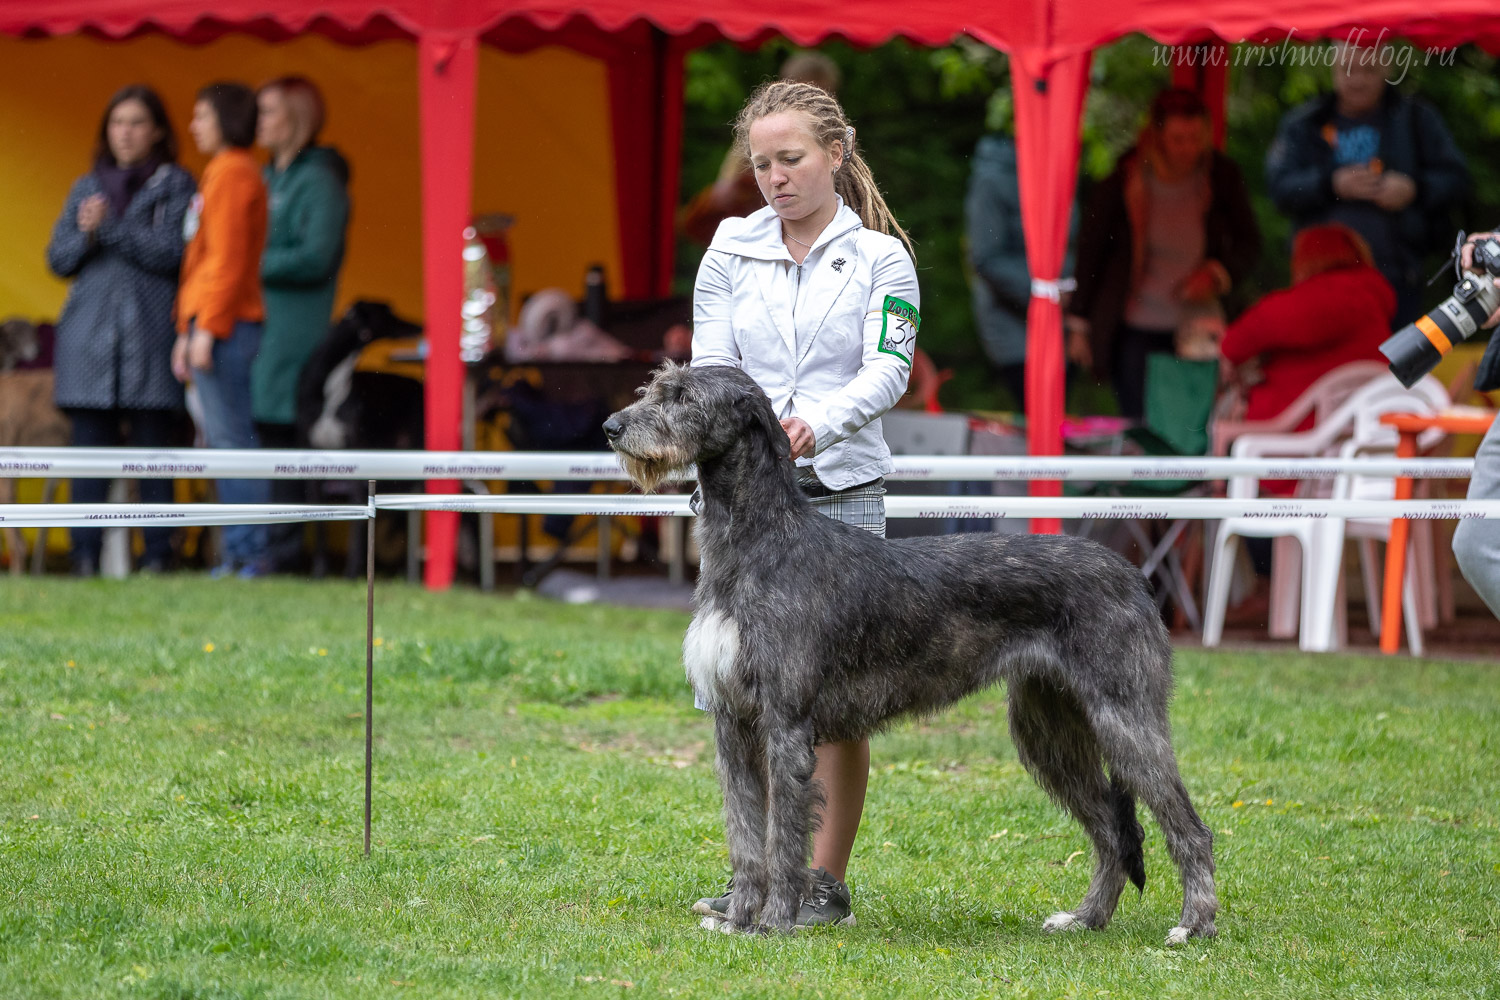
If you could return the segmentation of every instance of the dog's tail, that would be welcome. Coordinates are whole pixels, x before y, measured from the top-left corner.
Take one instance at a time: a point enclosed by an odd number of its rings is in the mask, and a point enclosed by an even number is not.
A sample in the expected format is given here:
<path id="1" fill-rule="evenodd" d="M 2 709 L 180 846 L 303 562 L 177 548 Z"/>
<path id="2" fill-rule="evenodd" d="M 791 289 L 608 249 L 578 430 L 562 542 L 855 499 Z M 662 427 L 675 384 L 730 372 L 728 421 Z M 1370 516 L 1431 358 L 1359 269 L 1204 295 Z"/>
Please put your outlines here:
<path id="1" fill-rule="evenodd" d="M 1111 794 L 1119 837 L 1122 866 L 1130 880 L 1141 893 L 1145 890 L 1145 869 L 1143 851 L 1144 831 L 1137 817 L 1135 800 L 1132 794 L 1123 786 L 1118 777 L 1112 774 L 1110 778 Z"/>

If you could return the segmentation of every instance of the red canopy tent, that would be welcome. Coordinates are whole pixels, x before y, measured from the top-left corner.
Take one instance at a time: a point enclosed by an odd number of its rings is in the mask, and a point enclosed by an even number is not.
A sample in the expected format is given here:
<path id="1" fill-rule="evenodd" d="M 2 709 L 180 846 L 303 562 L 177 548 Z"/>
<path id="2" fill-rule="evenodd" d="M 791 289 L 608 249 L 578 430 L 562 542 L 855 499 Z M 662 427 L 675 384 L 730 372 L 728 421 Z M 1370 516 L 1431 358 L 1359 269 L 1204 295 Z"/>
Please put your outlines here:
<path id="1" fill-rule="evenodd" d="M 1500 49 L 1500 10 L 1487 0 L 1369 0 L 1356 7 L 1343 0 L 1005 0 L 983 5 L 946 0 L 803 0 L 795 4 L 735 3 L 708 8 L 699 0 L 578 0 L 572 4 L 498 0 L 325 0 L 316 4 L 275 0 L 0 0 L 0 33 L 29 38 L 82 32 L 115 39 L 158 31 L 186 41 L 205 41 L 233 31 L 276 40 L 311 31 L 351 45 L 403 37 L 419 44 L 425 319 L 431 346 L 426 399 L 428 448 L 459 447 L 462 370 L 458 349 L 462 290 L 461 234 L 470 210 L 477 47 L 482 43 L 518 51 L 545 44 L 576 47 L 608 62 L 621 210 L 625 294 L 661 294 L 670 275 L 681 117 L 681 65 L 686 50 L 719 38 L 751 44 L 779 34 L 807 46 L 835 36 L 863 46 L 900 36 L 920 44 L 941 45 L 962 33 L 1010 54 L 1016 111 L 1020 182 L 1029 262 L 1036 279 L 1029 322 L 1028 417 L 1030 452 L 1041 456 L 1060 453 L 1063 386 L 1060 313 L 1054 288 L 1063 259 L 1079 149 L 1079 121 L 1091 50 L 1133 31 L 1172 45 L 1209 40 L 1304 41 L 1362 30 L 1369 40 L 1384 30 L 1425 47 L 1473 42 Z M 429 522 L 428 586 L 445 587 L 451 582 L 457 515 L 436 513 Z M 1037 483 L 1032 492 L 1055 495 L 1059 484 Z M 456 490 L 456 482 L 432 482 L 433 490 Z M 1042 521 L 1035 528 L 1056 531 L 1056 522 Z"/>

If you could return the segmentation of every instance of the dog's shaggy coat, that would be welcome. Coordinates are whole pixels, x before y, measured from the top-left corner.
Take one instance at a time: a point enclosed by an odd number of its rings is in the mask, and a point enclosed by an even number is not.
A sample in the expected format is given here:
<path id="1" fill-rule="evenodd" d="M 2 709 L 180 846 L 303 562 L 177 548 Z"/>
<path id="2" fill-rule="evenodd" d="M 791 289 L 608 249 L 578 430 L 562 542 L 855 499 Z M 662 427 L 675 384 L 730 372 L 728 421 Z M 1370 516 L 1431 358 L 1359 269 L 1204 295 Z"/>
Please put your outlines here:
<path id="1" fill-rule="evenodd" d="M 1003 680 L 1008 686 L 1010 728 L 1020 759 L 1044 789 L 1083 825 L 1096 848 L 1093 880 L 1079 907 L 1046 919 L 1047 931 L 1106 926 L 1127 880 L 1144 887 L 1143 834 L 1134 809 L 1139 796 L 1156 816 L 1183 881 L 1184 909 L 1167 943 L 1215 934 L 1216 900 L 1211 833 L 1198 817 L 1181 782 L 1170 740 L 1171 646 L 1141 573 L 1119 556 L 1091 541 L 1056 535 L 970 534 L 888 541 L 817 514 L 797 488 L 786 436 L 760 388 L 738 368 L 667 366 L 658 371 L 638 402 L 612 416 L 603 426 L 632 479 L 647 492 L 674 472 L 696 464 L 703 503 L 695 530 L 703 561 L 683 656 L 695 692 L 713 711 L 734 888 L 726 920 L 731 929 L 791 929 L 808 885 L 806 858 L 815 805 L 814 745 L 864 738 L 899 716 L 932 711 Z"/>

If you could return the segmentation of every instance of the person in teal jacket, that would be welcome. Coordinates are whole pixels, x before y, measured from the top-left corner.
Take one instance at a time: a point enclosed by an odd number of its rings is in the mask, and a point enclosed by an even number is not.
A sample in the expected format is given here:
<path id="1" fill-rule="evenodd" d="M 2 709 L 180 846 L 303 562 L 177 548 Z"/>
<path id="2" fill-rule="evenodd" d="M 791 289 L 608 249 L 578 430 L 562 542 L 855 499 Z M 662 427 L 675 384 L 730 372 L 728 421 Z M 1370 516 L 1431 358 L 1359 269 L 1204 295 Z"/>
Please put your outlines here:
<path id="1" fill-rule="evenodd" d="M 1022 222 L 1015 138 L 1007 132 L 993 132 L 980 137 L 973 155 L 965 202 L 965 231 L 974 317 L 980 343 L 1001 385 L 1012 394 L 1017 410 L 1025 410 L 1025 369 L 1027 357 L 1027 322 L 1031 291 L 1031 277 L 1026 255 Z M 1073 211 L 1070 222 L 1069 242 L 1061 277 L 1071 279 L 1073 272 L 1073 244 L 1077 235 L 1078 213 Z"/>
<path id="2" fill-rule="evenodd" d="M 256 141 L 272 155 L 264 173 L 269 196 L 269 228 L 261 269 L 265 311 L 264 334 L 252 371 L 252 409 L 263 447 L 296 447 L 295 410 L 298 380 L 309 357 L 328 333 L 343 259 L 350 208 L 347 163 L 334 148 L 315 145 L 324 119 L 324 104 L 317 86 L 302 77 L 281 77 L 266 84 L 258 92 L 259 119 Z M 302 525 L 271 525 L 271 565 L 278 570 L 294 569 L 301 560 Z M 272 500 L 279 503 L 306 503 L 306 484 L 300 481 L 273 481 Z"/>

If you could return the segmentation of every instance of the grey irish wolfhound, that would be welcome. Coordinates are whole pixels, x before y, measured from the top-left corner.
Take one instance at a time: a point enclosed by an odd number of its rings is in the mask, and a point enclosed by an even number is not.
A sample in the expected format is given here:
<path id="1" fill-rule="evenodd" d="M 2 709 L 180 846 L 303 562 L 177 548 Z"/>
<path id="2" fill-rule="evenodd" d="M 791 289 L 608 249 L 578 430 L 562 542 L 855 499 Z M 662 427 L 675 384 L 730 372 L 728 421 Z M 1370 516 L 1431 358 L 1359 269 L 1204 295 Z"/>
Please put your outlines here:
<path id="1" fill-rule="evenodd" d="M 864 738 L 897 717 L 936 710 L 984 687 L 1007 682 L 1010 731 L 1021 761 L 1048 794 L 1080 821 L 1095 846 L 1095 868 L 1087 894 L 1076 909 L 1048 917 L 1044 930 L 1097 929 L 1108 924 L 1127 881 L 1144 888 L 1143 831 L 1135 816 L 1137 796 L 1154 812 L 1183 882 L 1181 922 L 1168 933 L 1169 946 L 1216 934 L 1212 834 L 1196 813 L 1180 778 L 1170 739 L 1168 705 L 1172 683 L 1170 642 L 1141 574 L 1124 559 L 1094 542 L 1060 535 L 969 534 L 889 541 L 816 513 L 796 486 L 788 440 L 767 399 L 751 378 L 736 368 L 667 365 L 657 372 L 636 403 L 610 417 L 603 429 L 632 479 L 644 490 L 695 464 L 703 501 L 695 530 L 703 562 L 683 655 L 694 692 L 712 709 L 734 885 L 726 930 L 791 929 L 808 886 L 806 856 L 819 789 L 813 781 L 815 744 Z"/>

